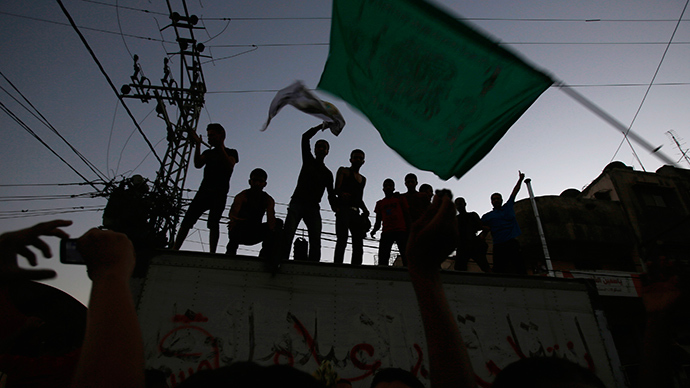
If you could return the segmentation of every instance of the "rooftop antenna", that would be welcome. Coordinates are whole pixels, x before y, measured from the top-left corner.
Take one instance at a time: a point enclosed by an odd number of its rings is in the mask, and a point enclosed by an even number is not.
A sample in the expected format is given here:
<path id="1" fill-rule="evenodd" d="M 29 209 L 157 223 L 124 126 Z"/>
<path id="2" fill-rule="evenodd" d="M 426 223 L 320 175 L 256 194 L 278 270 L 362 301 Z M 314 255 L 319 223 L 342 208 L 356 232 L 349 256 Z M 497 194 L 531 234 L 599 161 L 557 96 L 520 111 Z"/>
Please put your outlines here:
<path id="1" fill-rule="evenodd" d="M 672 140 L 675 144 L 679 150 L 681 154 L 681 158 L 678 159 L 678 163 L 679 161 L 684 159 L 690 166 L 690 157 L 688 157 L 688 153 L 690 149 L 687 149 L 683 150 L 681 142 L 682 140 L 681 138 L 679 142 L 679 138 L 677 134 L 672 129 L 666 132 L 666 133 Z"/>

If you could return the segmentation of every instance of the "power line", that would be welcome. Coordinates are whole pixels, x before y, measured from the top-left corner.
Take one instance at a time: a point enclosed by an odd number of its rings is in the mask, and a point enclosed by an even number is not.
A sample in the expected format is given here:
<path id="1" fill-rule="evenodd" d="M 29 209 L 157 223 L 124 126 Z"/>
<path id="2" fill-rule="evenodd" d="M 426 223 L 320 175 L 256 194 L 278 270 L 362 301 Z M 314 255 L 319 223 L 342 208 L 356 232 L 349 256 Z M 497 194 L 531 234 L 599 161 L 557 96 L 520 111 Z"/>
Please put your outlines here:
<path id="1" fill-rule="evenodd" d="M 94 189 L 98 190 L 93 184 L 89 183 L 90 181 L 78 171 L 69 163 L 63 158 L 44 141 L 26 124 L 15 114 L 0 101 L 0 110 L 4 111 L 9 116 L 18 124 L 41 143 L 59 159 L 73 171 L 81 178 L 86 182 L 90 184 Z"/>
<path id="2" fill-rule="evenodd" d="M 118 91 L 93 51 L 90 47 L 84 36 L 81 33 L 73 19 L 64 6 L 61 0 L 57 0 L 63 12 L 68 19 L 71 25 L 85 46 L 107 81 L 127 112 L 142 136 L 152 152 L 161 165 L 163 163 L 150 142 L 139 125 L 131 112 L 120 95 Z"/>
<path id="3" fill-rule="evenodd" d="M 95 183 L 97 182 L 85 182 L 83 183 L 49 183 L 21 184 L 0 184 L 0 187 L 40 187 L 71 186 L 82 186 L 88 184 Z"/>
<path id="4" fill-rule="evenodd" d="M 29 16 L 0 11 L 0 14 L 25 19 L 47 23 L 56 25 L 65 26 L 70 26 L 70 23 L 59 22 L 45 19 Z M 174 44 L 175 42 L 164 41 L 160 39 L 152 38 L 138 35 L 122 34 L 128 37 L 143 40 L 161 42 L 167 43 Z M 79 26 L 80 29 L 103 33 L 116 35 L 120 35 L 121 33 L 102 29 L 82 26 Z"/>
<path id="5" fill-rule="evenodd" d="M 22 195 L 12 196 L 0 197 L 0 202 L 34 201 L 59 200 L 90 198 L 98 197 L 98 193 L 81 193 L 83 194 L 68 195 L 70 194 L 50 195 Z"/>
<path id="6" fill-rule="evenodd" d="M 614 84 L 569 84 L 568 86 L 573 88 L 578 87 L 578 88 L 593 87 L 644 87 L 648 86 L 648 83 L 618 83 Z M 223 91 L 208 91 L 207 94 L 233 94 L 256 93 L 275 93 L 279 91 L 279 89 L 256 89 L 252 90 L 245 90 Z M 657 83 L 653 86 L 686 86 L 690 85 L 690 82 L 668 82 L 664 83 Z"/>
<path id="7" fill-rule="evenodd" d="M 687 0 L 675 27 L 657 67 L 637 110 L 624 136 L 624 138 L 619 145 L 611 159 L 613 161 L 621 147 L 624 141 L 627 141 L 630 146 L 634 156 L 635 156 L 643 170 L 646 171 L 630 142 L 628 135 L 636 119 L 639 114 L 659 72 L 661 66 L 663 62 L 684 15 L 690 1 L 690 0 Z"/>
<path id="8" fill-rule="evenodd" d="M 474 17 L 461 17 L 455 19 L 463 21 L 508 21 L 531 22 L 583 22 L 587 23 L 602 22 L 675 22 L 675 19 L 608 19 L 592 18 L 588 19 L 574 18 L 496 18 Z M 233 21 L 231 20 L 244 21 L 297 20 L 331 20 L 331 17 L 217 17 L 213 18 L 207 17 L 201 17 L 200 20 Z M 93 0 L 81 0 L 84 2 L 134 11 L 165 16 L 169 14 L 139 8 L 122 6 L 121 5 L 105 3 Z"/>
<path id="9" fill-rule="evenodd" d="M 669 42 L 509 42 L 498 42 L 499 45 L 665 45 Z M 308 42 L 306 43 L 282 43 L 248 44 L 207 45 L 208 48 L 227 48 L 250 47 L 288 47 L 311 46 L 328 46 L 329 42 Z M 173 44 L 177 43 L 161 39 L 138 35 L 128 34 L 121 32 L 83 26 L 79 25 L 79 29 L 126 37 L 135 39 Z M 576 19 L 511 19 L 489 18 L 462 18 L 463 21 L 469 20 L 496 21 L 569 22 L 583 22 L 588 20 Z M 69 26 L 71 24 L 34 17 L 0 11 L 0 14 L 63 26 Z M 201 18 L 204 20 L 311 20 L 308 18 Z M 656 19 L 641 19 L 637 20 L 613 19 L 601 19 L 600 22 L 642 22 L 646 23 L 657 22 L 671 22 L 678 20 Z M 688 45 L 690 42 L 683 41 L 681 42 L 673 42 L 672 45 Z M 322 19 L 320 18 L 311 18 L 312 19 Z"/>
<path id="10" fill-rule="evenodd" d="M 105 180 L 106 178 L 104 174 L 69 142 L 57 130 L 47 119 L 7 77 L 0 70 L 0 74 L 9 84 L 23 99 L 33 110 L 33 111 L 29 109 L 6 90 L 0 86 L 0 89 L 9 95 L 16 102 L 56 135 L 81 159 L 98 178 Z"/>

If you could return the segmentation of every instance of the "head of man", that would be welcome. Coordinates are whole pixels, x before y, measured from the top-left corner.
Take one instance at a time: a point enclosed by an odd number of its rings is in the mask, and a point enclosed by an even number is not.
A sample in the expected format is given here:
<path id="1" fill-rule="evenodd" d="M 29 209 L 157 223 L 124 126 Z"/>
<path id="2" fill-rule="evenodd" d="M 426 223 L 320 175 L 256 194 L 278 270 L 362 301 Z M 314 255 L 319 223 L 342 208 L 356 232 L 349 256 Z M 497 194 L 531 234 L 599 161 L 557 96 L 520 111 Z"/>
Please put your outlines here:
<path id="1" fill-rule="evenodd" d="M 373 388 L 423 388 L 424 386 L 411 372 L 398 368 L 382 368 L 375 374 L 370 387 Z"/>
<path id="2" fill-rule="evenodd" d="M 318 159 L 322 160 L 328 155 L 330 146 L 328 142 L 323 139 L 319 139 L 321 140 L 316 141 L 314 148 L 315 157 Z"/>
<path id="3" fill-rule="evenodd" d="M 605 384 L 591 371 L 580 365 L 568 360 L 554 357 L 530 357 L 512 363 L 505 367 L 496 377 L 491 387 L 499 388 L 514 387 L 532 387 L 536 388 L 557 387 L 586 388 L 605 388 Z"/>
<path id="4" fill-rule="evenodd" d="M 250 174 L 249 184 L 251 189 L 258 190 L 262 190 L 267 184 L 267 175 L 266 171 L 260 168 L 255 168 Z"/>
<path id="5" fill-rule="evenodd" d="M 454 203 L 458 212 L 465 212 L 466 208 L 466 202 L 464 198 L 463 197 L 459 197 L 455 199 Z"/>
<path id="6" fill-rule="evenodd" d="M 495 193 L 491 195 L 491 203 L 494 209 L 498 209 L 502 206 L 503 202 L 503 199 L 501 194 L 499 193 Z"/>
<path id="7" fill-rule="evenodd" d="M 356 167 L 358 168 L 362 166 L 364 164 L 365 160 L 365 152 L 360 149 L 356 149 L 351 152 L 350 158 L 350 162 L 352 166 L 352 167 Z"/>
<path id="8" fill-rule="evenodd" d="M 220 124 L 216 123 L 212 123 L 207 126 L 207 132 L 208 142 L 210 146 L 214 147 L 218 147 L 223 145 L 226 136 L 226 132 L 224 128 Z"/>
<path id="9" fill-rule="evenodd" d="M 419 191 L 427 201 L 431 202 L 433 195 L 433 189 L 431 185 L 427 184 L 422 184 L 420 187 Z"/>
<path id="10" fill-rule="evenodd" d="M 413 173 L 409 173 L 405 176 L 404 181 L 404 183 L 406 187 L 408 192 L 415 192 L 418 181 L 417 176 Z"/>
<path id="11" fill-rule="evenodd" d="M 350 388 L 352 387 L 352 383 L 348 380 L 342 378 L 338 380 L 336 384 L 336 388 Z"/>
<path id="12" fill-rule="evenodd" d="M 383 181 L 383 191 L 387 197 L 393 194 L 395 190 L 395 184 L 393 180 L 389 178 L 388 178 Z"/>

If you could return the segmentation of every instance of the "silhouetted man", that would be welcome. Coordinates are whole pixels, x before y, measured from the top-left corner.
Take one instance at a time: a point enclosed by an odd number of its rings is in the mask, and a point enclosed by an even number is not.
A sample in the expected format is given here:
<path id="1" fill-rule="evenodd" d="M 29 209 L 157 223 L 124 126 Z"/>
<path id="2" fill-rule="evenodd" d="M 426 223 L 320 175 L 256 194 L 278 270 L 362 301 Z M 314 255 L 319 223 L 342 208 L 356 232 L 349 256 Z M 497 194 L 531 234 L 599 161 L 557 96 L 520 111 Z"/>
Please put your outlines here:
<path id="1" fill-rule="evenodd" d="M 235 256 L 239 245 L 253 245 L 263 242 L 259 257 L 266 258 L 273 258 L 275 254 L 274 249 L 282 229 L 282 220 L 275 218 L 275 203 L 273 198 L 263 190 L 267 183 L 267 174 L 265 170 L 258 168 L 251 171 L 249 182 L 250 188 L 242 191 L 235 198 L 229 212 L 230 221 L 228 225 L 229 241 L 227 247 L 226 255 Z M 267 222 L 262 222 L 265 214 Z"/>
<path id="2" fill-rule="evenodd" d="M 405 176 L 404 181 L 407 191 L 403 195 L 407 202 L 409 207 L 409 217 L 410 223 L 413 223 L 420 218 L 427 208 L 430 201 L 426 197 L 423 193 L 418 192 L 416 188 L 418 181 L 417 176 L 413 173 L 409 173 Z"/>
<path id="3" fill-rule="evenodd" d="M 328 191 L 328 198 L 332 209 L 334 208 L 333 175 L 323 162 L 329 151 L 329 144 L 325 139 L 316 140 L 313 156 L 310 147 L 310 140 L 315 136 L 319 129 L 323 130 L 327 127 L 321 124 L 306 131 L 302 136 L 301 143 L 302 165 L 295 190 L 290 201 L 284 230 L 283 259 L 288 259 L 294 235 L 299 223 L 303 220 L 307 227 L 309 240 L 309 249 L 308 260 L 317 262 L 321 259 L 321 241 L 322 221 L 320 213 L 320 204 L 324 191 Z"/>
<path id="4" fill-rule="evenodd" d="M 479 266 L 483 272 L 491 272 L 486 256 L 488 246 L 484 240 L 476 234 L 482 230 L 482 225 L 479 215 L 475 212 L 467 212 L 466 207 L 466 202 L 464 198 L 458 197 L 455 201 L 455 205 L 458 212 L 456 217 L 458 225 L 459 236 L 457 244 L 456 256 L 454 269 L 460 271 L 466 271 L 469 259 L 473 259 Z"/>
<path id="5" fill-rule="evenodd" d="M 408 206 L 406 198 L 395 191 L 395 184 L 393 180 L 389 178 L 384 180 L 383 185 L 383 190 L 385 197 L 377 202 L 374 210 L 376 214 L 376 221 L 370 235 L 373 239 L 376 232 L 383 226 L 379 244 L 378 259 L 378 266 L 389 266 L 391 249 L 394 242 L 396 243 L 404 266 L 408 266 L 405 256 L 405 251 L 407 243 L 409 219 Z"/>
<path id="6" fill-rule="evenodd" d="M 504 205 L 501 193 L 495 193 L 491 195 L 491 202 L 493 206 L 493 210 L 483 215 L 481 220 L 485 227 L 481 238 L 485 238 L 487 232 L 490 230 L 492 235 L 493 247 L 493 272 L 500 273 L 526 274 L 526 270 L 520 254 L 520 247 L 519 243 L 516 239 L 521 233 L 515 214 L 513 207 L 515 198 L 519 190 L 524 179 L 524 174 L 519 171 L 519 179 L 508 200 Z"/>
<path id="7" fill-rule="evenodd" d="M 363 193 L 366 183 L 366 178 L 358 172 L 365 161 L 365 154 L 361 149 L 356 149 L 351 152 L 350 161 L 351 167 L 340 167 L 336 175 L 335 193 L 338 197 L 338 203 L 336 211 L 336 233 L 337 239 L 334 256 L 334 263 L 343 263 L 349 232 L 352 240 L 352 252 L 351 265 L 361 265 L 363 256 L 363 240 L 365 233 L 360 217 L 368 217 L 369 213 L 363 201 Z M 362 215 L 358 212 L 362 208 Z"/>
<path id="8" fill-rule="evenodd" d="M 192 132 L 191 133 L 196 142 L 194 158 L 194 167 L 199 168 L 204 168 L 204 176 L 198 191 L 189 207 L 181 224 L 174 245 L 174 250 L 179 250 L 183 243 L 189 231 L 204 212 L 210 210 L 207 224 L 210 231 L 210 252 L 215 254 L 219 238 L 219 229 L 220 221 L 227 199 L 227 194 L 229 190 L 229 183 L 235 164 L 239 162 L 238 151 L 227 148 L 223 144 L 226 136 L 225 130 L 220 124 L 212 123 L 207 126 L 208 143 L 212 148 L 200 153 L 201 137 Z"/>

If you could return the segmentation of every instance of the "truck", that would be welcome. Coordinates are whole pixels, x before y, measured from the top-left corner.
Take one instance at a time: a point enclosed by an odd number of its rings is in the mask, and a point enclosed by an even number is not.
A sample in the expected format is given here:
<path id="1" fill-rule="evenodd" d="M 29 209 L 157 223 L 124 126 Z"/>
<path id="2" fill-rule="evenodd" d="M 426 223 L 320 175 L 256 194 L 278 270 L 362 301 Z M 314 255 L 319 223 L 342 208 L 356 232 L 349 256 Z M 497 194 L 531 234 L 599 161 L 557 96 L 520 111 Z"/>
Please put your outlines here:
<path id="1" fill-rule="evenodd" d="M 174 387 L 194 373 L 206 369 L 214 369 L 239 361 L 252 361 L 261 365 L 284 364 L 312 373 L 325 363 L 329 363 L 340 378 L 348 379 L 356 387 L 368 387 L 373 374 L 380 368 L 396 367 L 408 370 L 429 386 L 428 356 L 423 326 L 409 275 L 404 268 L 342 265 L 337 264 L 285 261 L 276 269 L 257 257 L 233 257 L 195 252 L 162 251 L 152 258 L 145 274 L 133 287 L 145 348 L 146 368 L 165 372 L 169 386 Z M 500 369 L 521 358 L 539 356 L 566 358 L 594 371 L 608 387 L 625 387 L 616 351 L 602 311 L 598 308 L 596 287 L 591 279 L 519 276 L 443 271 L 442 278 L 448 299 L 468 350 L 479 387 L 489 387 Z"/>

